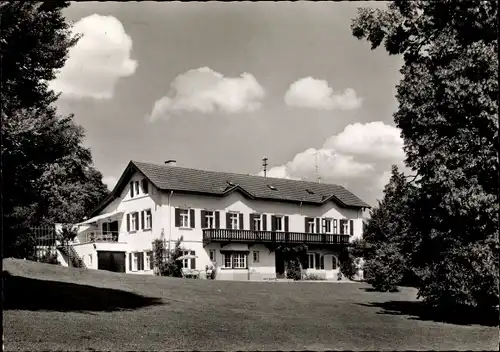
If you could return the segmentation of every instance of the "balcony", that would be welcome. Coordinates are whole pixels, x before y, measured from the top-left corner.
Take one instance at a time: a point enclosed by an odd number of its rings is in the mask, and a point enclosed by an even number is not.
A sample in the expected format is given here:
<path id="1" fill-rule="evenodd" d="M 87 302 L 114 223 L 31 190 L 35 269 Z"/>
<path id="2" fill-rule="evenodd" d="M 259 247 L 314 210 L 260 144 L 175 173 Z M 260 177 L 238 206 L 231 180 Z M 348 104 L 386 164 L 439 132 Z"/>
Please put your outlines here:
<path id="1" fill-rule="evenodd" d="M 119 234 L 118 232 L 110 231 L 89 231 L 91 232 L 86 232 L 82 234 L 79 234 L 80 242 L 82 243 L 111 242 L 111 243 L 118 242 Z"/>
<path id="2" fill-rule="evenodd" d="M 266 243 L 283 244 L 287 243 L 292 244 L 315 244 L 338 245 L 348 245 L 350 235 L 326 234 L 305 233 L 295 232 L 281 232 L 263 231 L 241 230 L 219 229 L 203 229 L 203 241 L 205 245 L 211 242 L 255 243 Z"/>

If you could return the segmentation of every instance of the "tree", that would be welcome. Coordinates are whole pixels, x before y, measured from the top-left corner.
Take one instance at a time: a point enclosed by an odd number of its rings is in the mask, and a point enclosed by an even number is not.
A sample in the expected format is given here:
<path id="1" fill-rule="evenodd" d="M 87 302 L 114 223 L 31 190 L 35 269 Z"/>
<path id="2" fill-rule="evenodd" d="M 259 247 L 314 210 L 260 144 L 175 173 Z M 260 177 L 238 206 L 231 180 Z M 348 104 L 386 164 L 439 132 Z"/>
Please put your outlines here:
<path id="1" fill-rule="evenodd" d="M 27 227 L 56 222 L 73 222 L 79 220 L 97 204 L 108 192 L 102 181 L 102 175 L 93 167 L 90 151 L 81 145 L 84 137 L 84 130 L 75 124 L 72 115 L 64 117 L 58 115 L 54 103 L 59 97 L 48 88 L 48 82 L 54 79 L 58 70 L 63 67 L 70 48 L 77 43 L 78 37 L 70 34 L 70 26 L 62 14 L 62 10 L 68 6 L 70 2 L 10 2 L 2 1 L 0 5 L 2 24 L 0 58 L 2 62 L 1 89 L 1 109 L 2 113 L 1 140 L 4 239 L 4 256 L 23 257 L 32 244 Z"/>
<path id="2" fill-rule="evenodd" d="M 390 55 L 403 55 L 402 79 L 397 88 L 398 109 L 394 116 L 397 126 L 401 129 L 406 155 L 406 164 L 419 175 L 418 186 L 411 209 L 413 216 L 405 243 L 412 243 L 410 259 L 412 267 L 418 272 L 421 280 L 419 291 L 425 302 L 437 307 L 491 307 L 498 304 L 498 263 L 499 259 L 498 222 L 499 169 L 498 150 L 498 83 L 497 2 L 476 0 L 412 1 L 392 1 L 386 10 L 361 8 L 351 27 L 354 37 L 369 40 L 373 50 L 383 44 Z"/>

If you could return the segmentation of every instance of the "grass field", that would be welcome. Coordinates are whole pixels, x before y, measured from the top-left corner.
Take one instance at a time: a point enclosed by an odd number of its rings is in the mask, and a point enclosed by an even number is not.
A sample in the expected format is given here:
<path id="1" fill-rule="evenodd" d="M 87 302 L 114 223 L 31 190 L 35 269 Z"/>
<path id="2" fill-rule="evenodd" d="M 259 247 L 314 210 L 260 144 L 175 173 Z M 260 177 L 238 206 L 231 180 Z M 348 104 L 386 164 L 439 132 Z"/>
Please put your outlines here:
<path id="1" fill-rule="evenodd" d="M 434 319 L 421 317 L 420 303 L 416 299 L 416 290 L 404 287 L 400 293 L 381 293 L 369 291 L 369 285 L 357 283 L 318 283 L 235 282 L 203 280 L 191 280 L 132 275 L 68 268 L 19 260 L 5 259 L 3 263 L 4 289 L 4 329 L 6 350 L 198 350 L 498 350 L 498 327 L 469 323 L 463 320 L 459 323 L 438 322 Z"/>

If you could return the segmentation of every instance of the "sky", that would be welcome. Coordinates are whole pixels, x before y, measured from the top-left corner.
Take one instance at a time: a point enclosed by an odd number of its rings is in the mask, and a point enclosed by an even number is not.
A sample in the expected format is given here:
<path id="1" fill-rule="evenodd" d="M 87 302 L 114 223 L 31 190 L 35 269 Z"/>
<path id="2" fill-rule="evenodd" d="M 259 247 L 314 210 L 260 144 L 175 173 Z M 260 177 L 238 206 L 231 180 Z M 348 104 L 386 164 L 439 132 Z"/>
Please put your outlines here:
<path id="1" fill-rule="evenodd" d="M 163 164 L 165 160 L 176 159 L 177 166 L 246 174 L 262 174 L 262 157 L 268 157 L 267 175 L 340 184 L 374 207 L 389 179 L 391 164 L 404 165 L 403 142 L 391 116 L 397 108 L 396 87 L 400 79 L 401 57 L 388 55 L 383 48 L 371 51 L 370 44 L 352 37 L 350 25 L 359 7 L 385 7 L 385 3 L 365 2 L 122 2 L 74 2 L 65 11 L 66 18 L 73 23 L 73 32 L 82 36 L 77 45 L 70 50 L 68 60 L 50 87 L 61 94 L 57 104 L 61 114 L 73 113 L 76 122 L 86 129 L 85 146 L 91 149 L 95 166 L 103 173 L 103 181 L 112 188 L 130 160 Z"/>

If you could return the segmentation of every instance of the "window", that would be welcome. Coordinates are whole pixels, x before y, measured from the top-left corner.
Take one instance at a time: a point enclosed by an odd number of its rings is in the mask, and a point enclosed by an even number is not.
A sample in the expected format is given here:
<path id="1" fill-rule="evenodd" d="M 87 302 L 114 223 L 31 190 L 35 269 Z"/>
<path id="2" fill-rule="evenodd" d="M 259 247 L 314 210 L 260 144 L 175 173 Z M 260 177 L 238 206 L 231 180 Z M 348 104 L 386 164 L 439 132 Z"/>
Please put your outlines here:
<path id="1" fill-rule="evenodd" d="M 180 227 L 184 228 L 188 228 L 190 227 L 189 216 L 189 210 L 187 209 L 180 209 Z"/>
<path id="2" fill-rule="evenodd" d="M 144 194 L 148 194 L 148 183 L 147 179 L 142 179 L 141 182 L 142 186 L 142 190 Z"/>
<path id="3" fill-rule="evenodd" d="M 229 228 L 234 230 L 239 228 L 239 214 L 237 213 L 230 213 L 229 216 Z"/>
<path id="4" fill-rule="evenodd" d="M 333 232 L 334 234 L 338 234 L 338 228 L 337 219 L 333 219 Z"/>
<path id="5" fill-rule="evenodd" d="M 133 271 L 138 271 L 139 269 L 139 253 L 133 253 Z"/>
<path id="6" fill-rule="evenodd" d="M 134 182 L 135 186 L 135 192 L 138 196 L 139 192 L 139 181 L 136 181 Z"/>
<path id="7" fill-rule="evenodd" d="M 259 231 L 263 230 L 262 225 L 262 215 L 260 214 L 254 214 L 253 217 L 253 227 L 255 231 Z"/>
<path id="8" fill-rule="evenodd" d="M 152 253 L 151 251 L 147 251 L 145 257 L 145 269 L 148 270 L 152 269 L 152 256 L 151 258 Z"/>
<path id="9" fill-rule="evenodd" d="M 308 268 L 310 269 L 314 269 L 315 267 L 315 254 L 313 253 L 308 253 Z"/>
<path id="10" fill-rule="evenodd" d="M 245 253 L 240 253 L 237 252 L 233 253 L 233 268 L 246 268 L 246 259 L 247 257 Z"/>
<path id="11" fill-rule="evenodd" d="M 349 231 L 348 221 L 344 219 L 340 220 L 340 227 L 341 234 L 347 234 L 349 233 L 348 229 Z"/>
<path id="12" fill-rule="evenodd" d="M 322 233 L 328 234 L 332 233 L 332 219 L 322 219 Z"/>
<path id="13" fill-rule="evenodd" d="M 234 252 L 227 252 L 223 253 L 223 268 L 245 269 L 247 268 L 247 253 L 245 252 L 240 252 L 236 251 Z"/>
<path id="14" fill-rule="evenodd" d="M 139 230 L 139 213 L 137 212 L 130 214 L 130 223 L 129 230 L 133 232 Z"/>
<path id="15" fill-rule="evenodd" d="M 216 250 L 214 249 L 210 249 L 209 252 L 209 258 L 211 262 L 216 262 Z"/>
<path id="16" fill-rule="evenodd" d="M 141 217 L 142 229 L 148 230 L 152 228 L 152 216 L 151 209 L 149 209 L 141 211 Z"/>
<path id="17" fill-rule="evenodd" d="M 195 251 L 185 250 L 186 251 L 182 251 L 182 255 L 191 255 L 194 257 L 192 258 L 187 258 L 182 260 L 182 268 L 187 269 L 196 269 L 195 257 Z"/>
<path id="18" fill-rule="evenodd" d="M 275 216 L 275 231 L 284 231 L 284 221 L 283 216 Z"/>
<path id="19" fill-rule="evenodd" d="M 255 263 L 259 262 L 259 252 L 257 251 L 253 251 L 253 262 Z"/>
<path id="20" fill-rule="evenodd" d="M 209 228 L 211 229 L 215 228 L 215 221 L 214 212 L 212 211 L 205 211 L 205 228 Z"/>
<path id="21" fill-rule="evenodd" d="M 313 218 L 308 218 L 308 220 L 307 224 L 308 224 L 307 228 L 307 232 L 310 233 L 315 233 L 315 219 Z"/>

